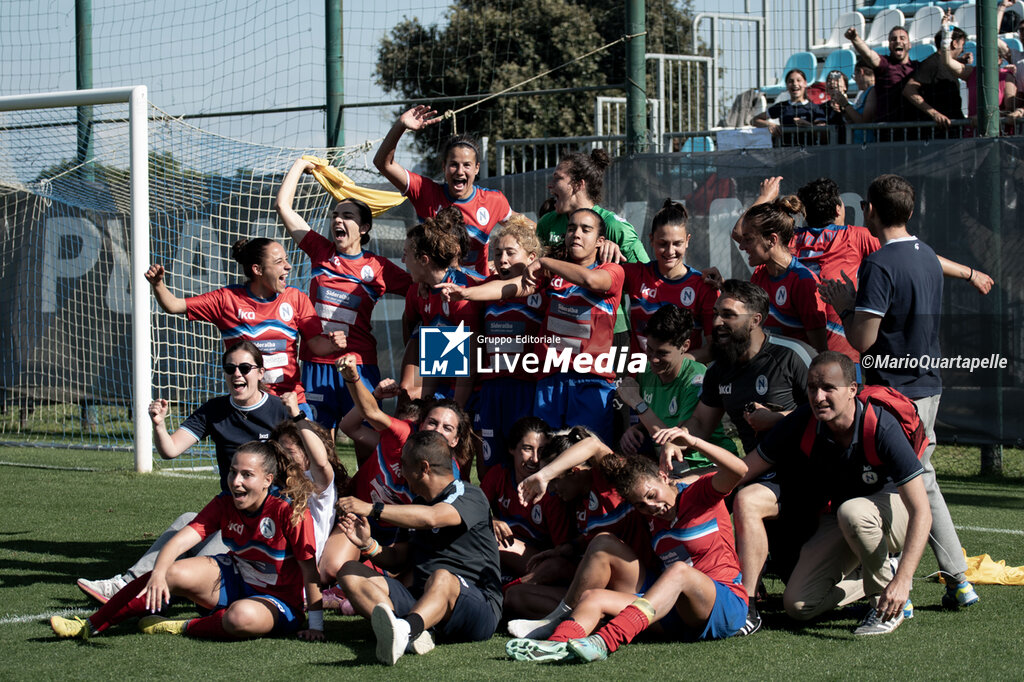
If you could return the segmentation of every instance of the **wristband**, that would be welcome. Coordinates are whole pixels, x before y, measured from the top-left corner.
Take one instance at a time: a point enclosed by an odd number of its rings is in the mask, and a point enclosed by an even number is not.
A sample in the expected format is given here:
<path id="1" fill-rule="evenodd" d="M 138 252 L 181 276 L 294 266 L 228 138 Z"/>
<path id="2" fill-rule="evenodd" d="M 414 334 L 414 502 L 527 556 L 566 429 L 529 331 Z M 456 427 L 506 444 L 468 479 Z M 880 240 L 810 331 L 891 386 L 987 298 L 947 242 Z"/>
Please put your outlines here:
<path id="1" fill-rule="evenodd" d="M 344 382 L 350 384 L 354 384 L 359 383 L 359 380 L 358 379 L 354 380 L 350 380 L 346 379 L 343 377 Z"/>
<path id="2" fill-rule="evenodd" d="M 383 503 L 378 501 L 373 504 L 369 517 L 370 518 L 375 521 L 379 521 L 382 512 L 384 507 Z"/>
<path id="3" fill-rule="evenodd" d="M 292 416 L 291 419 L 292 422 L 299 422 L 307 419 L 307 415 L 304 412 L 300 411 L 299 414 Z"/>
<path id="4" fill-rule="evenodd" d="M 972 280 L 974 272 L 974 268 L 970 268 L 970 273 L 967 279 L 970 281 Z"/>
<path id="5" fill-rule="evenodd" d="M 322 610 L 312 610 L 307 613 L 308 621 L 308 629 L 323 631 L 324 629 L 324 616 Z"/>
<path id="6" fill-rule="evenodd" d="M 849 315 L 854 313 L 854 309 L 850 308 L 847 308 L 847 309 L 840 313 L 839 312 L 839 316 L 841 320 L 845 319 Z"/>
<path id="7" fill-rule="evenodd" d="M 375 556 L 381 552 L 381 548 L 378 542 L 373 538 L 371 538 L 371 543 L 363 547 L 359 547 L 361 554 L 372 556 L 370 557 Z"/>

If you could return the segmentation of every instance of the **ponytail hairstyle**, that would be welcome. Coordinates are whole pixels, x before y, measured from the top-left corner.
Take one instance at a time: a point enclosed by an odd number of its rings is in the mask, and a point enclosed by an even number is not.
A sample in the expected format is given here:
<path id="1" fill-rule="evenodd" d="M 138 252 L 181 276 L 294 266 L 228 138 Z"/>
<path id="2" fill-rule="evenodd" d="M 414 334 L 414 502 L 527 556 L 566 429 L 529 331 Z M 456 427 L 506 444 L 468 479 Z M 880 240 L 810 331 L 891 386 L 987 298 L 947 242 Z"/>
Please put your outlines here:
<path id="1" fill-rule="evenodd" d="M 743 216 L 744 225 L 765 240 L 772 234 L 778 235 L 781 248 L 787 248 L 794 235 L 795 227 L 795 215 L 804 215 L 804 205 L 796 195 L 786 195 L 769 202 L 752 206 Z"/>
<path id="2" fill-rule="evenodd" d="M 339 496 L 347 496 L 351 481 L 351 479 L 345 467 L 338 458 L 334 441 L 329 432 L 321 425 L 314 420 L 305 420 L 308 426 L 320 440 L 326 449 L 328 463 L 334 473 L 333 484 Z M 272 431 L 270 437 L 271 441 L 278 442 L 284 437 L 294 440 L 306 453 L 307 460 L 312 461 L 310 453 L 306 450 L 298 424 L 290 419 L 286 419 L 278 424 Z"/>
<path id="3" fill-rule="evenodd" d="M 306 477 L 299 465 L 291 461 L 284 449 L 274 441 L 251 441 L 237 448 L 236 454 L 245 452 L 255 454 L 262 458 L 264 470 L 273 475 L 273 484 L 279 488 L 282 495 L 289 499 L 292 508 L 291 523 L 296 527 L 301 523 L 303 514 L 308 508 L 308 499 L 314 494 L 312 481 Z"/>
<path id="4" fill-rule="evenodd" d="M 270 238 L 260 237 L 251 239 L 247 238 L 241 238 L 234 243 L 231 249 L 231 257 L 241 265 L 243 273 L 248 281 L 252 281 L 255 277 L 253 266 L 262 264 L 265 252 L 268 247 L 276 242 Z"/>
<path id="5" fill-rule="evenodd" d="M 572 153 L 562 158 L 559 164 L 568 175 L 573 186 L 577 186 L 581 182 L 585 183 L 587 197 L 595 204 L 599 204 L 603 195 L 603 181 L 605 172 L 610 164 L 610 158 L 605 150 L 596 147 L 589 155 L 581 152 Z"/>
<path id="6" fill-rule="evenodd" d="M 560 431 L 551 435 L 540 455 L 540 463 L 543 467 L 548 464 L 570 447 L 575 444 L 587 438 L 595 435 L 585 427 L 581 426 L 575 426 L 570 429 Z"/>
<path id="7" fill-rule="evenodd" d="M 465 134 L 459 134 L 448 138 L 443 147 L 441 157 L 442 163 L 447 163 L 449 155 L 455 147 L 464 147 L 469 149 L 473 152 L 476 163 L 479 164 L 479 149 L 477 141 L 472 136 Z"/>
<path id="8" fill-rule="evenodd" d="M 434 267 L 439 270 L 446 270 L 469 251 L 469 238 L 460 210 L 452 205 L 441 210 L 434 216 L 414 226 L 407 231 L 407 237 L 411 250 L 417 259 L 426 255 Z"/>
<path id="9" fill-rule="evenodd" d="M 359 215 L 359 222 L 361 226 L 364 225 L 368 226 L 367 232 L 360 235 L 360 244 L 365 245 L 370 241 L 369 231 L 372 230 L 373 220 L 373 216 L 372 209 L 364 202 L 358 199 L 352 198 L 344 198 L 335 206 L 347 203 L 351 204 L 357 208 Z"/>
<path id="10" fill-rule="evenodd" d="M 602 459 L 598 467 L 607 481 L 625 498 L 642 481 L 649 479 L 659 480 L 659 472 L 657 464 L 652 460 L 641 455 L 634 455 L 626 456 L 619 454 L 609 454 Z"/>
<path id="11" fill-rule="evenodd" d="M 460 472 L 464 477 L 472 461 L 473 443 L 472 439 L 474 434 L 472 430 L 471 420 L 463 408 L 455 401 L 451 399 L 439 399 L 427 404 L 423 411 L 423 419 L 427 418 L 434 409 L 446 409 L 451 411 L 456 415 L 458 422 L 457 432 L 458 442 L 457 446 L 451 449 L 452 454 L 460 468 Z"/>
<path id="12" fill-rule="evenodd" d="M 681 226 L 688 232 L 687 226 L 689 215 L 685 207 L 682 203 L 674 201 L 667 197 L 662 207 L 654 216 L 652 222 L 651 230 L 652 240 L 655 233 L 661 228 L 667 226 Z"/>

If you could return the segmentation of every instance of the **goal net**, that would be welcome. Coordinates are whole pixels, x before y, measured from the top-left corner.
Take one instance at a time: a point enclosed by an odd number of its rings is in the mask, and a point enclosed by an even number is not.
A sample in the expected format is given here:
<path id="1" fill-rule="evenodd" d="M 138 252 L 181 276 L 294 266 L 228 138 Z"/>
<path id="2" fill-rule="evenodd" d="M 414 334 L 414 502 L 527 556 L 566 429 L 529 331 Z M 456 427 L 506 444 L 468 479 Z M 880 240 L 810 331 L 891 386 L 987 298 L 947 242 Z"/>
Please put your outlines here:
<path id="1" fill-rule="evenodd" d="M 133 357 L 133 296 L 139 288 L 152 339 L 147 344 L 152 396 L 171 401 L 171 430 L 207 399 L 225 392 L 218 365 L 224 344 L 214 326 L 163 313 L 151 298 L 148 286 L 131 264 L 136 245 L 132 235 L 130 180 L 130 138 L 126 104 L 93 106 L 86 150 L 76 106 L 0 111 L 0 196 L 4 233 L 0 256 L 0 314 L 7 323 L 0 328 L 0 442 L 130 450 L 150 434 L 145 395 L 136 403 L 136 361 Z M 239 267 L 230 257 L 230 246 L 241 237 L 267 236 L 280 240 L 288 249 L 293 268 L 289 284 L 308 291 L 309 260 L 289 242 L 273 208 L 273 199 L 285 172 L 297 156 L 308 153 L 335 159 L 359 184 L 380 183 L 379 176 L 368 171 L 367 149 L 293 149 L 252 144 L 213 134 L 170 117 L 152 105 L 148 106 L 148 261 L 165 265 L 169 289 L 180 298 L 195 295 L 241 280 Z M 374 320 L 384 376 L 396 376 L 395 359 L 401 352 L 401 302 L 388 296 L 376 309 Z M 375 222 L 369 249 L 398 260 L 410 209 L 404 205 Z M 311 180 L 301 183 L 294 206 L 314 228 L 324 229 L 331 205 L 330 196 Z M 213 448 L 202 443 L 174 463 L 188 466 L 208 462 Z"/>

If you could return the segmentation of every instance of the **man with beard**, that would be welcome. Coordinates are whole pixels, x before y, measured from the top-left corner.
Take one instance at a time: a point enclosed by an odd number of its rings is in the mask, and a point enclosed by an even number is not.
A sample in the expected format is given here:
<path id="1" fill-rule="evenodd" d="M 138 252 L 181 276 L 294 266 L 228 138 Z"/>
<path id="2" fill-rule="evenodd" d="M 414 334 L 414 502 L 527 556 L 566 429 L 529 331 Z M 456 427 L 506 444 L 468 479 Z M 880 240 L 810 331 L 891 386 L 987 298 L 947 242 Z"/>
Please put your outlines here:
<path id="1" fill-rule="evenodd" d="M 855 28 L 848 29 L 845 35 L 858 55 L 872 66 L 875 77 L 876 107 L 875 122 L 896 122 L 905 120 L 903 102 L 903 89 L 911 75 L 920 64 L 909 57 L 910 43 L 908 31 L 902 26 L 895 26 L 890 31 L 888 37 L 889 55 L 880 55 L 861 38 Z"/>
<path id="2" fill-rule="evenodd" d="M 732 279 L 723 283 L 714 311 L 711 352 L 714 360 L 705 375 L 701 397 L 691 417 L 682 424 L 695 436 L 706 439 L 727 413 L 739 432 L 744 451 L 749 452 L 755 449 L 761 437 L 794 408 L 807 402 L 806 392 L 807 368 L 816 351 L 801 342 L 765 334 L 760 326 L 770 310 L 765 290 L 749 282 Z M 749 635 L 761 628 L 761 620 L 754 605 L 754 596 L 768 552 L 769 542 L 765 520 L 780 519 L 782 490 L 774 472 L 755 480 L 747 475 L 742 482 L 751 484 L 737 492 L 733 508 L 738 550 L 744 585 L 750 599 L 747 623 L 741 632 Z M 789 558 L 778 562 L 777 570 L 784 575 L 794 563 L 800 545 L 773 542 L 774 558 Z M 800 534 L 787 527 L 779 538 L 796 539 Z"/>
<path id="3" fill-rule="evenodd" d="M 803 471 L 815 484 L 787 491 L 808 500 L 810 506 L 828 509 L 821 514 L 817 530 L 803 547 L 782 598 L 786 611 L 793 618 L 803 622 L 867 596 L 873 604 L 854 635 L 875 635 L 891 633 L 905 618 L 913 576 L 928 539 L 931 516 L 923 479 L 923 468 L 900 423 L 886 409 L 858 399 L 854 364 L 847 356 L 835 351 L 825 351 L 812 361 L 808 374 L 807 396 L 810 403 L 783 420 L 745 460 L 754 476 L 778 467 Z M 898 563 L 889 559 L 889 554 L 902 554 Z"/>

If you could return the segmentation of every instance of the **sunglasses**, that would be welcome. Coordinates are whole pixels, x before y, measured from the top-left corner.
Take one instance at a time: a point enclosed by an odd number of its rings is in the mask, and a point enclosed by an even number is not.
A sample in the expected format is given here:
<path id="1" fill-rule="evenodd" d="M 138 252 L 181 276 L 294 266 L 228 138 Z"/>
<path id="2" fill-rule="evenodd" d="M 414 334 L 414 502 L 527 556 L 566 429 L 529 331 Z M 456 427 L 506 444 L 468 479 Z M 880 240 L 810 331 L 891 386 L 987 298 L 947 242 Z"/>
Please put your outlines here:
<path id="1" fill-rule="evenodd" d="M 223 364 L 223 372 L 228 375 L 233 375 L 237 369 L 241 374 L 242 376 L 246 376 L 254 369 L 260 369 L 258 365 L 247 363 L 240 363 L 238 364 L 228 363 Z"/>

